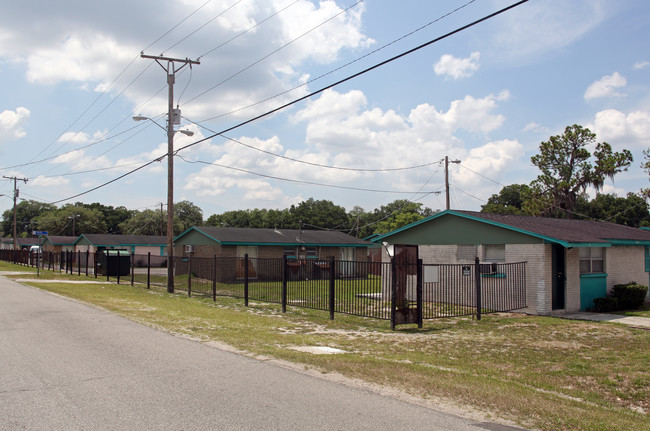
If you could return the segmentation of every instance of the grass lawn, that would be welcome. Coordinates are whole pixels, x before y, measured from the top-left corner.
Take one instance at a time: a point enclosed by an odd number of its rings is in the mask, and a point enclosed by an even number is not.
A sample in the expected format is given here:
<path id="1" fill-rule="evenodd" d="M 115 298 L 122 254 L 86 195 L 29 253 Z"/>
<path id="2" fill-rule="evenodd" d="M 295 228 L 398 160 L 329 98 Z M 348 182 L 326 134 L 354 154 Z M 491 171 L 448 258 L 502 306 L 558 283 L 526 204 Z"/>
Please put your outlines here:
<path id="1" fill-rule="evenodd" d="M 290 307 L 286 314 L 281 314 L 279 305 L 251 302 L 249 308 L 243 307 L 243 300 L 219 297 L 215 304 L 208 298 L 169 294 L 162 288 L 145 289 L 128 285 L 100 284 L 32 283 L 37 287 L 104 307 L 127 318 L 174 333 L 185 334 L 202 341 L 226 343 L 249 355 L 290 361 L 323 373 L 334 373 L 376 384 L 399 389 L 424 400 L 442 400 L 446 403 L 468 406 L 493 417 L 511 421 L 525 427 L 546 430 L 650 430 L 650 332 L 610 323 L 575 321 L 556 318 L 510 314 L 486 315 L 480 322 L 469 318 L 442 319 L 425 322 L 424 330 L 406 325 L 393 333 L 387 321 L 338 314 L 332 322 L 327 312 Z M 330 346 L 348 353 L 333 355 L 316 355 L 295 349 L 307 346 Z M 40 277 L 86 279 L 78 276 L 61 276 L 47 272 Z M 22 268 L 0 262 L 0 270 L 27 270 Z"/>

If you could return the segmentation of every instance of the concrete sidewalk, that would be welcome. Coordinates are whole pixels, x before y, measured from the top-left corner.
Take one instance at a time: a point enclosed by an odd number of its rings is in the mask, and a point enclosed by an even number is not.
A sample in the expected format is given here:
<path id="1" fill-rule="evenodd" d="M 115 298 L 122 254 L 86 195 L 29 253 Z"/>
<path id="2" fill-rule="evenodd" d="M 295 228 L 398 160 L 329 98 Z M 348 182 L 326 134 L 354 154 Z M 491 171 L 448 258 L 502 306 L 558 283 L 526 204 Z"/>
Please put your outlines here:
<path id="1" fill-rule="evenodd" d="M 599 321 L 618 323 L 644 329 L 650 329 L 650 318 L 645 317 L 629 316 L 599 313 L 583 312 L 579 312 L 575 313 L 571 313 L 559 315 L 557 317 L 580 320 Z"/>

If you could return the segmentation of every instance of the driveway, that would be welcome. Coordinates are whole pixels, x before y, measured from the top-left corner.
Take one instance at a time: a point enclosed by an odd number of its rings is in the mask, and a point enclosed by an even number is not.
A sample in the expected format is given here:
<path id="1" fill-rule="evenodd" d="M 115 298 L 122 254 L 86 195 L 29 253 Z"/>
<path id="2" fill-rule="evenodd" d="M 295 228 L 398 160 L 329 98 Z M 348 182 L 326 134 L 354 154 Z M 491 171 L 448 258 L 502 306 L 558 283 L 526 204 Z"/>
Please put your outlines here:
<path id="1" fill-rule="evenodd" d="M 0 429 L 41 430 L 114 430 L 119 429 L 140 430 L 277 430 L 281 429 L 336 430 L 404 429 L 413 430 L 510 430 L 515 428 L 463 418 L 416 405 L 366 390 L 321 379 L 267 362 L 260 361 L 152 329 L 95 308 L 0 277 Z"/>

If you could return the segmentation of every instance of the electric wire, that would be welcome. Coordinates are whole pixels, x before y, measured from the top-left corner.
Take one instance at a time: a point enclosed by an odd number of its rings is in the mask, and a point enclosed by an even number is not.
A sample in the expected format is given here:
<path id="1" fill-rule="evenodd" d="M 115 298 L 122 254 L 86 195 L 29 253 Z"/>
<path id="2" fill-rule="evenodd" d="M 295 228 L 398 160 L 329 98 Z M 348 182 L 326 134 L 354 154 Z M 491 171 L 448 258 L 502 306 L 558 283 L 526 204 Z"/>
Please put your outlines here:
<path id="1" fill-rule="evenodd" d="M 353 79 L 391 62 L 431 45 L 494 17 L 521 5 L 530 0 L 521 0 L 445 34 L 388 59 L 322 88 L 309 94 L 282 105 L 264 113 L 225 129 L 220 132 L 196 141 L 195 142 L 184 146 L 174 151 L 174 156 L 183 150 L 240 127 L 258 120 L 315 95 L 335 86 Z M 70 200 L 104 187 L 138 171 L 163 158 L 152 160 L 122 175 L 95 187 L 70 197 L 65 198 L 52 202 L 54 204 Z"/>
<path id="2" fill-rule="evenodd" d="M 360 191 L 382 193 L 405 194 L 409 194 L 417 193 L 419 192 L 392 190 L 370 189 L 357 187 L 328 184 L 321 183 L 303 180 L 292 179 L 259 173 L 245 169 L 226 165 L 214 162 L 210 162 L 199 160 L 192 161 L 188 160 L 178 154 L 177 156 L 187 163 L 194 164 L 201 164 L 219 167 L 265 178 L 288 182 L 326 187 Z M 433 192 L 421 192 L 419 193 L 427 194 L 434 193 Z"/>
<path id="3" fill-rule="evenodd" d="M 286 90 L 264 99 L 242 107 L 202 120 L 202 122 L 213 120 L 239 112 L 269 101 L 299 89 L 345 68 L 370 56 L 375 54 L 380 51 L 436 23 L 475 2 L 477 0 L 471 0 L 466 3 L 447 13 L 394 40 L 383 45 L 357 58 L 338 67 Z"/>
<path id="4" fill-rule="evenodd" d="M 200 59 L 208 55 L 224 46 L 252 30 L 258 27 L 265 22 L 269 20 L 279 14 L 283 12 L 290 7 L 301 1 L 302 0 L 296 0 L 262 20 L 245 30 L 234 36 L 230 39 L 222 43 L 214 48 L 199 56 L 198 59 Z"/>
<path id="5" fill-rule="evenodd" d="M 245 147 L 253 150 L 279 158 L 294 162 L 322 168 L 359 172 L 389 172 L 409 170 L 440 164 L 440 161 L 431 162 L 412 166 L 393 168 L 378 168 L 374 169 L 368 168 L 359 168 L 343 167 L 321 164 L 298 159 L 286 156 L 259 148 L 223 134 L 220 134 L 219 136 Z M 191 123 L 196 125 L 212 133 L 216 133 L 216 132 L 202 125 L 183 117 Z"/>
<path id="6" fill-rule="evenodd" d="M 323 92 L 329 89 L 356 78 L 369 72 L 413 53 L 476 25 L 501 14 L 505 12 L 529 1 L 530 0 L 521 0 L 515 3 L 447 33 L 383 61 L 376 64 L 323 87 L 306 95 L 300 97 L 252 118 L 225 129 L 220 132 L 204 138 L 193 143 L 184 146 L 176 150 L 175 154 L 185 149 L 203 142 L 225 133 L 261 119 Z"/>
<path id="7" fill-rule="evenodd" d="M 187 103 L 190 103 L 201 97 L 246 71 L 285 48 L 319 28 L 332 20 L 345 13 L 359 4 L 364 2 L 366 0 L 358 0 L 357 2 L 324 21 L 313 27 L 304 33 L 281 46 L 237 72 L 224 79 L 218 83 L 190 99 Z"/>
<path id="8" fill-rule="evenodd" d="M 178 41 L 170 47 L 162 51 L 163 53 L 169 51 L 201 30 L 212 22 L 220 17 L 238 4 L 244 0 L 238 0 L 230 6 L 225 9 L 205 23 L 197 28 L 193 31 Z"/>

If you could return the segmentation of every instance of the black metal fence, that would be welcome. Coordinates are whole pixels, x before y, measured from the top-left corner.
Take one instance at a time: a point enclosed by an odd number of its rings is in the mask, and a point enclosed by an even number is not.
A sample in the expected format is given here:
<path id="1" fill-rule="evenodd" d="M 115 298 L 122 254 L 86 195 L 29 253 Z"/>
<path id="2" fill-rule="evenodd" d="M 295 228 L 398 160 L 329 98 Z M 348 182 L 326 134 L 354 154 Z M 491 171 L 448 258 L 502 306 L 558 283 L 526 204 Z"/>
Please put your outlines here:
<path id="1" fill-rule="evenodd" d="M 526 286 L 525 263 L 479 263 L 478 259 L 472 264 L 423 264 L 421 260 L 410 262 L 383 262 L 277 258 L 227 258 L 214 256 L 210 258 L 174 257 L 175 289 L 191 295 L 204 295 L 216 300 L 218 295 L 243 299 L 247 307 L 251 301 L 281 304 L 283 313 L 290 306 L 328 311 L 332 320 L 336 312 L 391 321 L 391 326 L 407 323 L 417 323 L 420 327 L 424 319 L 476 315 L 479 319 L 483 313 L 514 311 L 526 307 Z M 166 257 L 129 254 L 123 251 L 89 252 L 46 252 L 41 255 L 27 251 L 0 250 L 0 259 L 24 265 L 39 265 L 42 269 L 96 277 L 149 288 L 153 286 L 167 287 Z"/>

